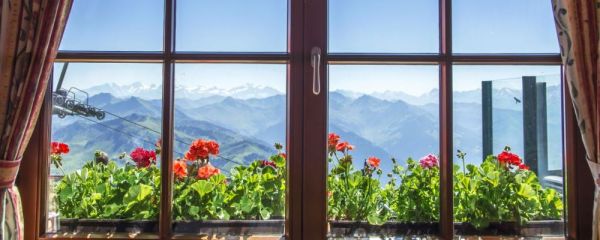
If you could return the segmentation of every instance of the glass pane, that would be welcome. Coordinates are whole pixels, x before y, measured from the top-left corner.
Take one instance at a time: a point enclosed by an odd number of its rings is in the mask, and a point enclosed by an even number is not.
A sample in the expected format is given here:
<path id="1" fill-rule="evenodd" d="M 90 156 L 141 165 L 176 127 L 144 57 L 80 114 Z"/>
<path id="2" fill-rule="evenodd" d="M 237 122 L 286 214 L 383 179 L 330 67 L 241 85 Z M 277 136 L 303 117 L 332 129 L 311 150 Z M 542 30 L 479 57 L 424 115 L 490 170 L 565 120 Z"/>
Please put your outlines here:
<path id="1" fill-rule="evenodd" d="M 233 52 L 287 52 L 287 0 L 281 0 L 178 0 L 177 5 L 177 32 L 176 47 L 178 51 Z"/>
<path id="2" fill-rule="evenodd" d="M 99 63 L 56 63 L 54 70 L 52 101 L 53 106 L 52 119 L 50 171 L 48 205 L 48 233 L 94 234 L 105 234 L 123 232 L 136 235 L 157 231 L 157 220 L 159 212 L 160 186 L 160 170 L 157 166 L 160 156 L 162 89 L 162 64 Z M 64 69 L 64 76 L 61 81 L 61 73 Z"/>
<path id="3" fill-rule="evenodd" d="M 330 65 L 329 70 L 329 135 L 328 214 L 330 226 L 329 238 L 337 239 L 348 237 L 377 237 L 394 238 L 398 236 L 413 235 L 424 236 L 438 234 L 439 208 L 439 175 L 438 154 L 439 150 L 438 83 L 439 70 L 437 66 L 367 65 L 362 66 L 350 65 Z"/>
<path id="4" fill-rule="evenodd" d="M 175 142 L 174 155 L 176 159 L 174 168 L 175 176 L 173 206 L 174 232 L 179 234 L 211 236 L 268 235 L 281 236 L 283 232 L 285 208 L 286 168 L 285 142 L 286 106 L 286 64 L 177 64 L 175 75 Z"/>
<path id="5" fill-rule="evenodd" d="M 60 50 L 116 51 L 161 51 L 163 47 L 163 36 L 164 2 L 161 0 L 130 0 L 126 1 L 116 0 L 75 0 L 71 10 L 65 32 L 60 45 Z"/>
<path id="6" fill-rule="evenodd" d="M 340 53 L 438 53 L 439 37 L 438 0 L 421 0 L 417 1 L 403 0 L 329 0 L 329 52 Z"/>
<path id="7" fill-rule="evenodd" d="M 453 0 L 453 45 L 455 53 L 559 53 L 559 48 L 551 2 L 544 0 L 507 0 L 503 1 L 477 0 Z"/>
<path id="8" fill-rule="evenodd" d="M 457 235 L 519 235 L 527 237 L 552 236 L 562 236 L 564 227 L 563 155 L 562 122 L 562 96 L 560 72 L 560 66 L 456 66 L 454 70 L 453 100 L 454 132 L 454 149 L 456 153 L 454 160 L 454 214 L 457 224 L 455 228 Z"/>

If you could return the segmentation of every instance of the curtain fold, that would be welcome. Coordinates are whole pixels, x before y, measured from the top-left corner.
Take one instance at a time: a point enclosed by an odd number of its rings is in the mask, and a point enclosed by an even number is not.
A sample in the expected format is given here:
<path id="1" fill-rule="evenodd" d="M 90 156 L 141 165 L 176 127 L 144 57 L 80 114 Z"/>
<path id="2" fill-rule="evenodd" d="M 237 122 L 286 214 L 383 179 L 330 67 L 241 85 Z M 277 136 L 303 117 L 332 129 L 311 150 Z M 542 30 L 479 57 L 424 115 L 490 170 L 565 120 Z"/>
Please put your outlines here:
<path id="1" fill-rule="evenodd" d="M 586 151 L 586 159 L 596 183 L 594 206 L 593 229 L 593 239 L 598 240 L 600 227 L 600 209 L 599 205 L 600 191 L 600 144 L 599 140 L 600 134 L 600 115 L 598 107 L 600 102 L 599 92 L 600 88 L 599 80 L 600 64 L 598 58 L 600 51 L 599 38 L 600 28 L 600 0 L 552 0 L 553 9 L 558 38 L 560 43 L 561 55 L 565 70 L 565 76 L 567 80 L 568 89 L 571 96 L 577 121 Z"/>
<path id="2" fill-rule="evenodd" d="M 0 240 L 15 239 L 23 239 L 24 232 L 20 194 L 14 184 L 23 153 L 28 143 L 37 121 L 54 60 L 73 0 L 3 0 L 0 4 L 0 202 L 0 216 L 2 220 L 2 231 L 0 231 Z"/>

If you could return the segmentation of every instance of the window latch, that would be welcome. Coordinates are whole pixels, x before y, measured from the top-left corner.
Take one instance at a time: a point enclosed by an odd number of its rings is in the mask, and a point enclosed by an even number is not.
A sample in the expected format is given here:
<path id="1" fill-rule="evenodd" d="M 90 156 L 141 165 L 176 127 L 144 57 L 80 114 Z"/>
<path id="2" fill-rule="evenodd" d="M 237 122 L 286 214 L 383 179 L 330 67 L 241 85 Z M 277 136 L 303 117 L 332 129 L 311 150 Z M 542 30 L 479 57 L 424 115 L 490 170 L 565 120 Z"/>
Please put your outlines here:
<path id="1" fill-rule="evenodd" d="M 312 85 L 313 83 L 313 88 L 312 90 L 314 95 L 319 95 L 321 90 L 320 72 L 321 62 L 321 49 L 316 46 L 312 48 L 311 53 L 311 65 L 313 68 L 313 80 Z"/>

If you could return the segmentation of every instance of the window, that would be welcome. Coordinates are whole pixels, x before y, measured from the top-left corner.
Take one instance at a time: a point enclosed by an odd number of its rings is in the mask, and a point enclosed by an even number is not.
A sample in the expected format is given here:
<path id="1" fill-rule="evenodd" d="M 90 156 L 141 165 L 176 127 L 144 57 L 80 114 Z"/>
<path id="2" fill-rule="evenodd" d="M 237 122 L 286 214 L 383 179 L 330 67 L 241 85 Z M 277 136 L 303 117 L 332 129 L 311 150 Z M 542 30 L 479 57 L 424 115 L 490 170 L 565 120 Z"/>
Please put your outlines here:
<path id="1" fill-rule="evenodd" d="M 454 175 L 454 215 L 457 222 L 467 222 L 485 232 L 496 228 L 500 234 L 517 234 L 526 236 L 545 235 L 562 235 L 564 230 L 561 226 L 564 212 L 563 155 L 561 100 L 562 86 L 560 66 L 484 66 L 464 65 L 455 67 L 453 77 L 454 153 L 455 170 Z M 497 227 L 498 222 L 520 222 L 522 230 L 518 232 L 503 231 Z M 465 235 L 472 234 L 464 224 L 456 227 L 458 234 Z"/>
<path id="2" fill-rule="evenodd" d="M 75 0 L 55 66 L 46 118 L 52 152 L 43 168 L 42 190 L 36 190 L 41 199 L 42 238 L 129 238 L 176 239 L 206 237 L 252 237 L 303 239 L 378 238 L 447 238 L 483 235 L 562 236 L 573 225 L 566 220 L 566 182 L 565 163 L 572 161 L 564 142 L 564 122 L 572 117 L 564 114 L 562 69 L 551 13 L 547 1 L 514 1 L 510 4 L 463 0 L 418 1 L 358 0 L 313 1 L 308 5 L 296 0 L 200 0 L 151 0 L 142 4 L 131 2 Z"/>
<path id="3" fill-rule="evenodd" d="M 176 168 L 173 197 L 174 234 L 223 234 L 216 224 L 209 224 L 208 220 L 239 220 L 246 221 L 250 224 L 262 224 L 263 229 L 246 230 L 229 227 L 226 234 L 241 235 L 270 235 L 283 234 L 285 211 L 285 170 L 286 76 L 286 66 L 282 64 L 213 64 L 182 63 L 176 65 L 175 80 L 175 111 L 174 126 L 175 138 L 173 154 L 176 164 L 187 164 L 186 170 Z M 203 166 L 202 160 L 190 161 L 188 155 L 196 144 L 203 145 L 197 139 L 216 142 L 219 152 L 215 154 L 209 151 L 208 164 Z M 209 177 L 211 171 L 203 171 L 210 166 L 223 174 L 222 183 L 218 183 L 218 177 Z M 270 220 L 266 224 L 256 220 Z M 210 178 L 198 181 L 193 178 Z"/>
<path id="4" fill-rule="evenodd" d="M 50 189 L 48 199 L 52 201 L 48 208 L 49 223 L 46 229 L 50 232 L 89 231 L 113 231 L 117 219 L 144 220 L 157 221 L 159 212 L 158 205 L 161 193 L 160 170 L 156 165 L 160 155 L 162 92 L 161 65 L 152 63 L 71 63 L 55 63 L 55 81 L 52 90 L 52 150 L 50 175 L 48 180 Z M 129 231 L 143 231 L 146 227 L 130 225 Z M 97 219 L 108 219 L 99 224 Z"/>

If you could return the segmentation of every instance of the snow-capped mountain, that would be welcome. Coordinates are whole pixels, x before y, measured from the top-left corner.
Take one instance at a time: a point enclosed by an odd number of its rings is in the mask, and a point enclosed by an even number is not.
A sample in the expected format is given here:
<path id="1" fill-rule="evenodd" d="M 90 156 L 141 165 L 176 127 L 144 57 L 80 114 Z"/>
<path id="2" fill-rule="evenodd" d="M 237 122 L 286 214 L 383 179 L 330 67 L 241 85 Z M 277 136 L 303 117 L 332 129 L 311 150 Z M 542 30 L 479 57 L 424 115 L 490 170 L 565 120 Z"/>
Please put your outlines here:
<path id="1" fill-rule="evenodd" d="M 283 93 L 273 88 L 265 86 L 261 86 L 250 84 L 243 85 L 228 89 L 214 87 L 196 86 L 185 86 L 177 85 L 175 88 L 175 98 L 180 99 L 184 99 L 195 100 L 215 96 L 221 96 L 241 99 L 264 98 L 283 94 Z M 137 97 L 145 99 L 160 99 L 162 95 L 162 85 L 152 84 L 146 84 L 138 82 L 126 85 L 122 85 L 115 83 L 107 83 L 95 86 L 85 89 L 91 96 L 101 93 L 110 93 L 114 96 L 120 98 L 133 97 Z"/>

